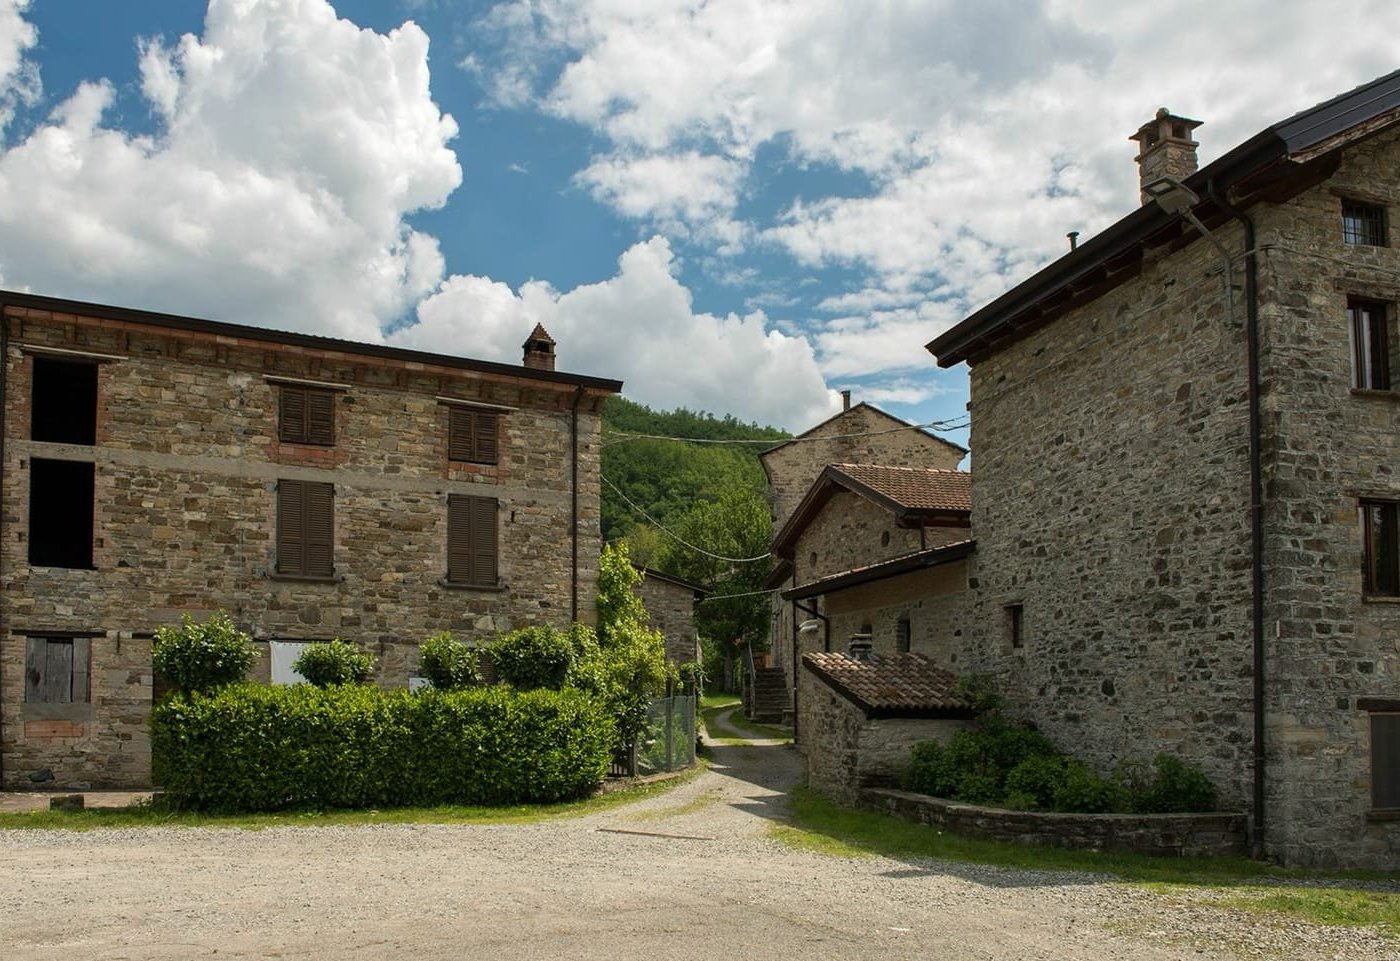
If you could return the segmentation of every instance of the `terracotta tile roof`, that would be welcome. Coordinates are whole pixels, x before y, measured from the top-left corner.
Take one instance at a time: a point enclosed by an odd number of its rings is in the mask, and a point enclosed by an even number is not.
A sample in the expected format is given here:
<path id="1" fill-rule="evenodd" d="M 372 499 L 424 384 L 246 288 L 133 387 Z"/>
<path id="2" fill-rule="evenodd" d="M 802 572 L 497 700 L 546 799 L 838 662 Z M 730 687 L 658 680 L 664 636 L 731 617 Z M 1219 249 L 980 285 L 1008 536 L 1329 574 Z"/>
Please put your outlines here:
<path id="1" fill-rule="evenodd" d="M 949 672 L 935 666 L 922 654 L 903 654 L 887 657 L 871 654 L 868 659 L 858 660 L 846 654 L 833 652 L 816 652 L 803 654 L 803 666 L 871 717 L 966 717 L 975 713 L 971 706 L 953 693 L 958 678 Z"/>
<path id="2" fill-rule="evenodd" d="M 971 511 L 971 473 L 956 470 L 898 467 L 864 464 L 834 464 L 829 469 L 910 510 L 938 510 Z"/>

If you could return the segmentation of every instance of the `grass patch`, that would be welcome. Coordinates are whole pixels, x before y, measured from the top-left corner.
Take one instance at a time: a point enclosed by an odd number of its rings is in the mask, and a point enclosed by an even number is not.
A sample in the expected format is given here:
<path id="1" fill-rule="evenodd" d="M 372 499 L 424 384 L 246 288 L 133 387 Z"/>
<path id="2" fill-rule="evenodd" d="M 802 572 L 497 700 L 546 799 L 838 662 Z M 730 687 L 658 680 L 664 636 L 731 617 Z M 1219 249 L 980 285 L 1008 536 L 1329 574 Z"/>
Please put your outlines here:
<path id="1" fill-rule="evenodd" d="M 980 840 L 947 833 L 887 815 L 841 807 L 807 788 L 797 787 L 790 797 L 790 825 L 772 827 L 769 834 L 782 843 L 798 849 L 841 856 L 880 855 L 896 859 L 918 858 L 989 865 L 1020 870 L 1071 871 L 1104 876 L 1149 887 L 1159 893 L 1188 896 L 1193 901 L 1326 925 L 1373 926 L 1393 937 L 1400 937 L 1400 896 L 1395 875 L 1369 871 L 1323 872 L 1283 868 L 1243 858 L 1157 858 L 1144 855 L 1080 851 Z"/>
<path id="2" fill-rule="evenodd" d="M 703 694 L 700 700 L 700 707 L 702 711 L 718 708 L 725 708 L 739 705 L 741 701 L 739 695 L 728 693 Z"/>
<path id="3" fill-rule="evenodd" d="M 701 712 L 709 738 L 718 743 L 728 745 L 742 745 L 752 739 L 777 740 L 791 740 L 792 736 L 791 731 L 753 722 L 747 719 L 738 708 L 738 701 L 734 700 L 729 703 L 706 708 Z M 737 737 L 720 731 L 734 731 L 741 735 Z"/>
<path id="4" fill-rule="evenodd" d="M 677 777 L 610 791 L 578 801 L 547 805 L 523 805 L 496 807 L 452 806 L 360 810 L 292 811 L 269 814 L 221 815 L 169 810 L 150 802 L 119 808 L 92 808 L 71 812 L 43 810 L 0 814 L 0 829 L 42 829 L 84 831 L 113 828 L 176 827 L 257 830 L 278 827 L 358 826 L 376 824 L 523 824 L 556 818 L 581 817 L 659 796 L 697 777 L 705 768 L 699 765 Z"/>
<path id="5" fill-rule="evenodd" d="M 720 797 L 719 792 L 712 790 L 689 800 L 675 805 L 637 812 L 627 815 L 627 820 L 640 821 L 650 821 L 659 820 L 691 814 L 709 807 L 716 803 Z"/>

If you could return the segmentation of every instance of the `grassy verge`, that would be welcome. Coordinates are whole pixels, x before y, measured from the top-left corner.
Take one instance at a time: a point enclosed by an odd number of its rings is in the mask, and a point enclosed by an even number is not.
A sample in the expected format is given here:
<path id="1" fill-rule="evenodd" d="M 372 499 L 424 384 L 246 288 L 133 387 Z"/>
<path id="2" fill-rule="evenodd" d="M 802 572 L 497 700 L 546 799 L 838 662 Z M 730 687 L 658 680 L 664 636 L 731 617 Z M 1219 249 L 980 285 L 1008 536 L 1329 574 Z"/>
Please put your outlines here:
<path id="1" fill-rule="evenodd" d="M 699 775 L 705 769 L 699 765 L 673 778 L 611 791 L 578 801 L 551 805 L 526 805 L 498 807 L 444 806 L 438 807 L 352 810 L 298 811 L 268 814 L 222 815 L 167 810 L 149 803 L 120 808 L 92 808 L 74 812 L 40 811 L 0 814 L 0 829 L 51 829 L 81 831 L 109 828 L 131 828 L 164 826 L 258 830 L 276 827 L 315 827 L 337 825 L 404 824 L 499 824 L 528 823 L 554 818 L 577 817 L 604 811 L 663 794 Z"/>
<path id="2" fill-rule="evenodd" d="M 791 795 L 791 824 L 772 828 L 774 837 L 789 846 L 835 856 L 884 856 L 899 859 L 911 857 L 999 866 L 1010 869 L 1085 872 L 1145 885 L 1160 893 L 1196 896 L 1203 902 L 1264 915 L 1304 920 L 1316 924 L 1372 926 L 1400 939 L 1400 877 L 1378 872 L 1317 872 L 1282 868 L 1242 858 L 1157 858 L 1140 855 L 1078 851 L 980 840 L 949 834 L 886 815 L 844 808 L 800 786 Z"/>
<path id="3" fill-rule="evenodd" d="M 750 739 L 781 740 L 791 740 L 792 731 L 753 722 L 744 717 L 741 711 L 734 710 L 739 706 L 738 700 L 731 698 L 728 702 L 702 708 L 702 716 L 711 740 L 723 744 L 743 744 Z M 743 736 L 736 737 L 721 733 L 721 731 L 734 731 Z"/>

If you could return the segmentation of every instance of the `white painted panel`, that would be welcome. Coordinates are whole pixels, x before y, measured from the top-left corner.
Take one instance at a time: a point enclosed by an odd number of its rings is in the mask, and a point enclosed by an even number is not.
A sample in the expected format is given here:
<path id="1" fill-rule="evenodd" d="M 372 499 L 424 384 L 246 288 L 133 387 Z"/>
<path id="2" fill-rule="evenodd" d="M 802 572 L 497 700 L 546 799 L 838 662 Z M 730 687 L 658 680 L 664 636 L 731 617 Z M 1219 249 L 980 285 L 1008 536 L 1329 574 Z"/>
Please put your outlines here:
<path id="1" fill-rule="evenodd" d="M 271 682 L 276 685 L 287 685 L 303 683 L 307 680 L 291 667 L 307 646 L 308 642 L 280 641 L 270 641 L 271 673 Z"/>

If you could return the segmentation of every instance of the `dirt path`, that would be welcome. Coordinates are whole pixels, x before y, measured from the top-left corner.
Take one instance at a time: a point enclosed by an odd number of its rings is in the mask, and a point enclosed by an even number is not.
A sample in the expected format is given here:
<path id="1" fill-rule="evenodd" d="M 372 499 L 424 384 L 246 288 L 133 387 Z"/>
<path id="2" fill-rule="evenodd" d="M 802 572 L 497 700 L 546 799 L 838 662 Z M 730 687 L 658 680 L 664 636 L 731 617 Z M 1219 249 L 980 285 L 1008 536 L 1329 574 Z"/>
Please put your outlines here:
<path id="1" fill-rule="evenodd" d="M 590 816 L 525 825 L 280 828 L 265 831 L 149 829 L 86 833 L 0 831 L 0 957 L 7 961 L 84 958 L 238 958 L 379 959 L 396 955 L 418 959 L 692 959 L 703 956 L 754 959 L 1045 959 L 1085 961 L 1262 957 L 1394 961 L 1394 947 L 1363 932 L 1309 928 L 1295 934 L 1196 906 L 1175 907 L 1156 895 L 1086 877 L 873 858 L 833 858 L 790 850 L 769 837 L 769 826 L 785 817 L 785 792 L 799 777 L 799 758 L 789 746 L 718 746 L 711 771 L 663 796 Z"/>

